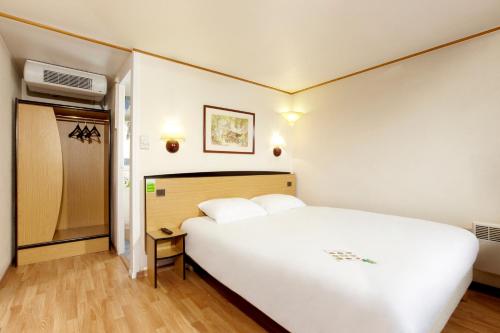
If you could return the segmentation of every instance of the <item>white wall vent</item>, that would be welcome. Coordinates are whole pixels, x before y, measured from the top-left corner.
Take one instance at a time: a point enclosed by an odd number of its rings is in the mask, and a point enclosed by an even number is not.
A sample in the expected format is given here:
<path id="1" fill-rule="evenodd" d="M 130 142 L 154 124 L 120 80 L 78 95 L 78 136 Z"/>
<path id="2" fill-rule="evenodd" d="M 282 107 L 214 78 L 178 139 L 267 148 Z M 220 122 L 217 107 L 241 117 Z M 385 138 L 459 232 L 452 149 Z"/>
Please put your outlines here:
<path id="1" fill-rule="evenodd" d="M 43 81 L 47 83 L 52 83 L 62 85 L 89 90 L 92 90 L 92 80 L 91 78 L 73 75 L 58 72 L 50 70 L 44 70 Z"/>
<path id="2" fill-rule="evenodd" d="M 48 64 L 30 60 L 27 60 L 24 67 L 24 79 L 30 91 L 54 95 L 71 97 L 90 100 L 99 101 L 106 95 L 107 89 L 107 81 L 105 76 L 64 67 Z"/>
<path id="3" fill-rule="evenodd" d="M 478 239 L 483 240 L 491 241 L 500 243 L 500 226 L 488 224 L 484 224 L 474 223 L 474 230 L 475 234 Z"/>
<path id="4" fill-rule="evenodd" d="M 487 272 L 500 275 L 500 225 L 496 224 L 473 222 L 473 229 L 474 233 L 478 239 L 480 247 L 479 254 L 474 267 L 475 268 L 481 271 Z"/>

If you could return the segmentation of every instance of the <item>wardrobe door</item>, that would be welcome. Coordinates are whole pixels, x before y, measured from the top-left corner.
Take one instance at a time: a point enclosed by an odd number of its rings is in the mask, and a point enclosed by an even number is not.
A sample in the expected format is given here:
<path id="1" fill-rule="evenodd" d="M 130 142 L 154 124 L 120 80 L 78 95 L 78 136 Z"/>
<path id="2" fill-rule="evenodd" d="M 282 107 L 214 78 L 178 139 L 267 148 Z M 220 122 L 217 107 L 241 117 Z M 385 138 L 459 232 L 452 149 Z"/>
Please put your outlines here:
<path id="1" fill-rule="evenodd" d="M 18 246 L 51 241 L 54 235 L 58 218 L 61 202 L 63 179 L 63 170 L 61 146 L 57 124 L 53 108 L 44 106 L 19 103 L 18 108 L 18 135 L 17 158 L 17 240 Z"/>

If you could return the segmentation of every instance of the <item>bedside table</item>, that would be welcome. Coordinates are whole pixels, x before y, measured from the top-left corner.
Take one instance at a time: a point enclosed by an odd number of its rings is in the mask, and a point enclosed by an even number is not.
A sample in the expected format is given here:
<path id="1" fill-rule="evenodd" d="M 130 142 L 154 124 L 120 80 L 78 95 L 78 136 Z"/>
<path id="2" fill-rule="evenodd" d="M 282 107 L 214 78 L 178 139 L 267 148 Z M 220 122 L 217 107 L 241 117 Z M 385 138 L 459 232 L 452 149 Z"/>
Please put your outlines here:
<path id="1" fill-rule="evenodd" d="M 173 258 L 175 270 L 185 279 L 184 255 L 185 245 L 185 237 L 187 233 L 178 229 L 171 228 L 174 234 L 168 235 L 159 230 L 146 232 L 146 244 L 148 271 L 148 278 L 155 288 L 157 287 L 157 262 L 162 259 Z"/>

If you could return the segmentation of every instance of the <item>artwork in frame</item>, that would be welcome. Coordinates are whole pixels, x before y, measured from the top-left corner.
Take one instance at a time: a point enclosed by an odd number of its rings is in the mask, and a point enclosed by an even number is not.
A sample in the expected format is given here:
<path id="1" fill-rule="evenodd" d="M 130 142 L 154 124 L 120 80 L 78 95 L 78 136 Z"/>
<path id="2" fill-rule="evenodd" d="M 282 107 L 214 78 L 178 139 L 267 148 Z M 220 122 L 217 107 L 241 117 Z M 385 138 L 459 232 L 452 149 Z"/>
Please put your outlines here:
<path id="1" fill-rule="evenodd" d="M 206 153 L 222 153 L 245 154 L 255 154 L 255 114 L 248 112 L 230 109 L 207 105 L 204 105 L 204 140 L 203 146 Z"/>

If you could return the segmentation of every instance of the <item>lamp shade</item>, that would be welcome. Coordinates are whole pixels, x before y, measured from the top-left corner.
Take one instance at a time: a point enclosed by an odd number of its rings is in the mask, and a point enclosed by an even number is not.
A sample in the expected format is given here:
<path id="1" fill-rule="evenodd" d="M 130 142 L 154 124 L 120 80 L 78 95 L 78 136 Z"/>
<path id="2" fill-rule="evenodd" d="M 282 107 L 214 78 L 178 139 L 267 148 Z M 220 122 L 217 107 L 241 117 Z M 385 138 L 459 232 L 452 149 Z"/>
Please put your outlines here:
<path id="1" fill-rule="evenodd" d="M 160 138 L 162 141 L 175 140 L 179 141 L 183 141 L 185 138 L 184 132 L 182 128 L 178 123 L 174 122 L 169 122 L 167 123 L 166 123 L 161 134 Z"/>
<path id="2" fill-rule="evenodd" d="M 278 133 L 273 133 L 271 140 L 271 145 L 274 147 L 283 147 L 287 144 L 286 143 L 283 137 Z"/>
<path id="3" fill-rule="evenodd" d="M 292 127 L 294 125 L 297 120 L 301 118 L 303 114 L 302 112 L 292 111 L 282 112 L 281 114 L 289 123 Z"/>

